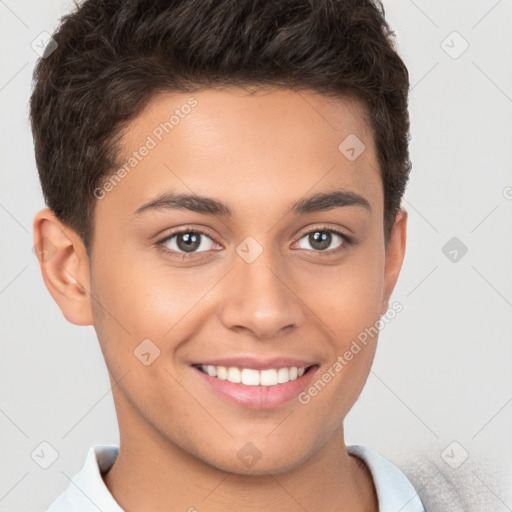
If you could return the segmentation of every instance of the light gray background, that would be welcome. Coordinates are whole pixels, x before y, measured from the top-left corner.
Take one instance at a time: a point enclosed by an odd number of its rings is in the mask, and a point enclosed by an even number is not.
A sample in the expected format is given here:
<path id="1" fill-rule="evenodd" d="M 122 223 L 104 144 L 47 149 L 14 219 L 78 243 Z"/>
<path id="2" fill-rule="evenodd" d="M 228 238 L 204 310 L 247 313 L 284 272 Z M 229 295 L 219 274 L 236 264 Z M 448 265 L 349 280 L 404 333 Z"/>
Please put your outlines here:
<path id="1" fill-rule="evenodd" d="M 474 505 L 472 510 L 512 511 L 512 473 L 512 264 L 512 1 L 393 0 L 384 2 L 388 20 L 397 33 L 399 49 L 410 71 L 412 90 L 410 96 L 412 177 L 403 203 L 409 213 L 408 244 L 403 270 L 392 299 L 402 302 L 404 309 L 381 333 L 376 359 L 363 394 L 346 420 L 347 443 L 369 445 L 400 466 L 423 452 L 435 469 L 422 485 L 435 485 L 436 470 L 474 490 L 488 505 Z M 1 318 L 0 511 L 43 511 L 80 468 L 90 445 L 118 443 L 118 431 L 108 378 L 93 328 L 68 324 L 44 286 L 32 247 L 32 221 L 35 213 L 44 206 L 36 171 L 28 115 L 31 75 L 37 56 L 30 44 L 42 31 L 53 32 L 60 17 L 72 7 L 72 1 L 0 0 L 0 161 L 1 167 L 0 208 L 0 312 Z M 30 454 L 45 440 L 60 456 L 46 471 L 36 464 Z M 452 262 L 441 250 L 454 235 L 469 248 L 460 261 Z M 455 440 L 447 452 L 457 459 L 468 453 L 469 457 L 457 470 L 450 467 L 440 453 Z M 456 31 L 470 44 L 459 58 L 453 58 L 464 42 L 451 32 Z"/>

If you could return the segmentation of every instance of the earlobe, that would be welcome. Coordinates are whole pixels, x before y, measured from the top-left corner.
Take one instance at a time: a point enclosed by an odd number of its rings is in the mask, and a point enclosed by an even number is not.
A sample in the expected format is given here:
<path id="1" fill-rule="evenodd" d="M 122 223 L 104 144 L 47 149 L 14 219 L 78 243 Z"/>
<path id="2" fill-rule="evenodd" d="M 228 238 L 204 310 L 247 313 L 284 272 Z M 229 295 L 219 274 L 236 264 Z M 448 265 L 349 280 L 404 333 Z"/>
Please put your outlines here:
<path id="1" fill-rule="evenodd" d="M 34 251 L 38 258 L 43 279 L 47 288 L 68 321 L 77 325 L 93 325 L 93 319 L 89 293 L 90 287 L 89 261 L 84 245 L 77 233 L 62 223 L 48 207 L 37 213 L 34 219 L 33 228 Z"/>
<path id="2" fill-rule="evenodd" d="M 408 213 L 402 206 L 397 214 L 393 228 L 389 238 L 386 252 L 383 297 L 381 314 L 385 314 L 389 306 L 389 300 L 399 276 L 405 254 L 407 229 L 407 221 Z"/>

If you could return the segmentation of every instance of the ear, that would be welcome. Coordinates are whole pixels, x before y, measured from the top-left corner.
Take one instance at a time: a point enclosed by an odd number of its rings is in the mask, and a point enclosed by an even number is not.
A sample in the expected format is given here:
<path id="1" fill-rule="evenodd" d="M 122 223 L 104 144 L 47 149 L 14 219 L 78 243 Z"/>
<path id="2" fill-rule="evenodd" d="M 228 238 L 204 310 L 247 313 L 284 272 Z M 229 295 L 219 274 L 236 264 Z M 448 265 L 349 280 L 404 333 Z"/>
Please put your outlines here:
<path id="1" fill-rule="evenodd" d="M 391 231 L 386 252 L 383 296 L 381 314 L 384 315 L 389 307 L 389 300 L 399 276 L 405 254 L 406 244 L 407 216 L 407 211 L 402 207 L 397 214 L 394 225 Z"/>
<path id="2" fill-rule="evenodd" d="M 34 251 L 38 258 L 43 279 L 47 288 L 68 321 L 77 325 L 93 325 L 93 318 L 89 293 L 90 287 L 89 259 L 83 243 L 78 235 L 71 229 L 59 221 L 51 209 L 45 208 L 37 213 L 34 219 L 33 228 Z"/>

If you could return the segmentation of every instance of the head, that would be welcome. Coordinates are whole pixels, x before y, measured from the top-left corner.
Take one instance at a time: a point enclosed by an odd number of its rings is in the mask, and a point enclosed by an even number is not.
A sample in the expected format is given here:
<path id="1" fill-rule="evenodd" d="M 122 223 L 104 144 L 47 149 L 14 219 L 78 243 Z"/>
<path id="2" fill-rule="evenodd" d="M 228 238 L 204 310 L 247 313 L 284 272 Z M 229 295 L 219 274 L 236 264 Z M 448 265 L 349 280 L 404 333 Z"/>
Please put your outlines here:
<path id="1" fill-rule="evenodd" d="M 160 2 L 88 0 L 63 19 L 54 36 L 58 48 L 38 62 L 30 108 L 37 166 L 47 206 L 34 219 L 34 241 L 49 252 L 40 260 L 44 281 L 69 322 L 95 327 L 111 380 L 122 435 L 134 442 L 144 436 L 174 446 L 215 467 L 241 473 L 284 471 L 314 456 L 340 426 L 365 384 L 376 348 L 375 335 L 338 371 L 332 368 L 364 330 L 375 325 L 388 308 L 405 252 L 406 213 L 400 206 L 410 169 L 408 154 L 407 70 L 396 52 L 382 11 L 371 1 L 206 2 L 193 0 Z M 233 400 L 210 386 L 198 365 L 218 362 L 251 368 L 255 360 L 274 367 L 293 365 L 304 364 L 310 385 L 329 372 L 329 383 L 312 399 L 279 401 L 269 385 L 255 401 L 242 393 Z M 249 442 L 263 455 L 255 468 L 246 466 L 237 454 Z"/>

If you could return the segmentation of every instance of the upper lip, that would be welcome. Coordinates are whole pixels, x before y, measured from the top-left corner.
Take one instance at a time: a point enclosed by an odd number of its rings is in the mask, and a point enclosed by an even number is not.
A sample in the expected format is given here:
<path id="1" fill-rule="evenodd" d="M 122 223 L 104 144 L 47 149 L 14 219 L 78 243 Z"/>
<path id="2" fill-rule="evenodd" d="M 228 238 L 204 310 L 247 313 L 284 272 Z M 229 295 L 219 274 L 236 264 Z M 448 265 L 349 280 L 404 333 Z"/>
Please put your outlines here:
<path id="1" fill-rule="evenodd" d="M 269 358 L 254 357 L 250 356 L 243 357 L 230 357 L 219 359 L 212 359 L 199 361 L 193 364 L 194 366 L 199 365 L 206 365 L 245 368 L 259 370 L 272 369 L 277 369 L 285 367 L 291 368 L 289 367 L 306 368 L 315 364 L 317 364 L 314 361 L 302 359 L 280 356 Z"/>

